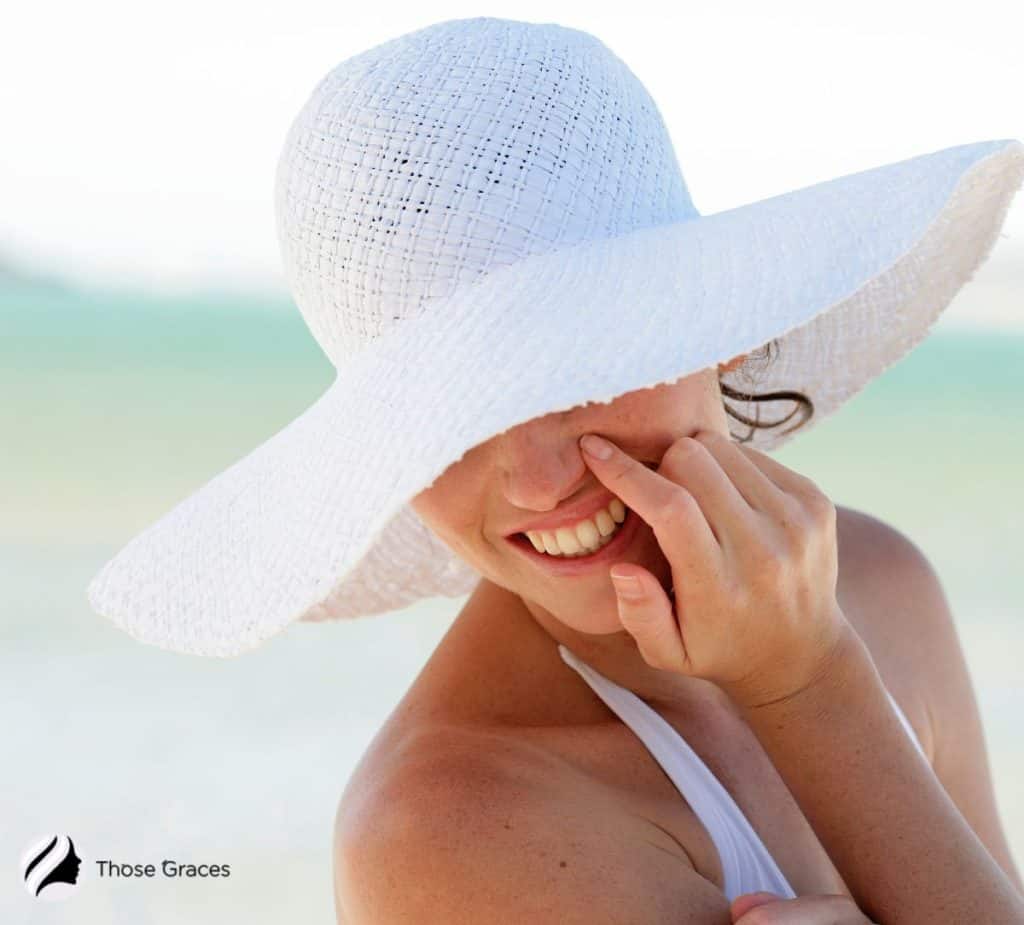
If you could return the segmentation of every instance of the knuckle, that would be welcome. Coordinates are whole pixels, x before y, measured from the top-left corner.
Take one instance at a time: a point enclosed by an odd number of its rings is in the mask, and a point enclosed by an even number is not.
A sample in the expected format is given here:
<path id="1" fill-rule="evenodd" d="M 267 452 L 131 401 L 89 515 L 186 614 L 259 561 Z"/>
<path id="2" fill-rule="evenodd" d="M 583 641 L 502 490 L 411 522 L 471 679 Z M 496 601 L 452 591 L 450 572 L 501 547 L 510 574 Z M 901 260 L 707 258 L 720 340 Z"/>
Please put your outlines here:
<path id="1" fill-rule="evenodd" d="M 817 489 L 806 496 L 805 504 L 810 515 L 812 522 L 817 526 L 827 527 L 835 522 L 836 512 L 835 505 L 827 495 Z"/>
<path id="2" fill-rule="evenodd" d="M 801 498 L 806 499 L 812 496 L 824 494 L 815 481 L 803 474 L 798 472 L 792 471 L 790 476 L 795 484 L 794 490 Z"/>
<path id="3" fill-rule="evenodd" d="M 669 494 L 667 499 L 658 512 L 658 524 L 669 524 L 689 519 L 695 512 L 697 508 L 697 503 L 693 496 L 683 487 L 678 487 Z"/>
<path id="4" fill-rule="evenodd" d="M 802 500 L 791 496 L 784 504 L 780 524 L 785 542 L 791 543 L 797 548 L 801 548 L 805 543 L 812 520 L 809 510 Z"/>
<path id="5" fill-rule="evenodd" d="M 681 463 L 706 450 L 700 441 L 692 437 L 684 436 L 674 441 L 663 456 L 663 463 Z"/>
<path id="6" fill-rule="evenodd" d="M 812 494 L 804 496 L 788 506 L 781 524 L 784 537 L 794 555 L 803 555 L 816 548 L 821 537 L 829 535 L 835 528 L 836 513 L 834 504 L 822 493 L 818 491 Z"/>

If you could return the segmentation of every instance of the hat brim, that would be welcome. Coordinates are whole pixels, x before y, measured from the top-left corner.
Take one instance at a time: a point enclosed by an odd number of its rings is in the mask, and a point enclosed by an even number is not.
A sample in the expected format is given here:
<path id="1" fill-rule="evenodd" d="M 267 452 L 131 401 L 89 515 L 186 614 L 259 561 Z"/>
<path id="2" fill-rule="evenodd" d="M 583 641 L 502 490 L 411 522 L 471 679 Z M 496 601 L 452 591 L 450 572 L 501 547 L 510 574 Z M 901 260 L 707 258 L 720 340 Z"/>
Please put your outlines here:
<path id="1" fill-rule="evenodd" d="M 1010 138 L 957 146 L 844 176 L 715 214 L 573 246 L 501 267 L 409 319 L 363 349 L 308 409 L 246 456 L 224 470 L 130 541 L 88 584 L 90 605 L 138 640 L 174 651 L 228 657 L 254 648 L 295 620 L 344 618 L 393 610 L 426 595 L 462 593 L 478 577 L 421 524 L 407 502 L 472 447 L 533 417 L 672 381 L 778 339 L 781 351 L 759 382 L 760 390 L 797 389 L 811 396 L 816 412 L 801 430 L 813 427 L 918 343 L 991 250 L 1024 174 L 1024 144 Z M 759 429 L 749 444 L 768 451 L 787 441 L 787 434 Z"/>

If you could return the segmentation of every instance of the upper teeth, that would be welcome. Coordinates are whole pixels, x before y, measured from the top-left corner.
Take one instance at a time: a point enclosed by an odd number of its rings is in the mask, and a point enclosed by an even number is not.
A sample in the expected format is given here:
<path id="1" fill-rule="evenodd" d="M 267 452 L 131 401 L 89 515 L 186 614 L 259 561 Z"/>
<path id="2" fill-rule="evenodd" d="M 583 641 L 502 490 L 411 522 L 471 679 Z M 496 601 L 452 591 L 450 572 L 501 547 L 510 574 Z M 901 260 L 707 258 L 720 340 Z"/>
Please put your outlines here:
<path id="1" fill-rule="evenodd" d="M 618 525 L 624 521 L 626 510 L 620 499 L 614 497 L 606 509 L 599 510 L 595 515 L 584 519 L 574 525 L 559 528 L 553 531 L 543 530 L 526 531 L 527 537 L 538 552 L 554 555 L 570 556 L 583 555 L 593 552 L 609 542 Z"/>

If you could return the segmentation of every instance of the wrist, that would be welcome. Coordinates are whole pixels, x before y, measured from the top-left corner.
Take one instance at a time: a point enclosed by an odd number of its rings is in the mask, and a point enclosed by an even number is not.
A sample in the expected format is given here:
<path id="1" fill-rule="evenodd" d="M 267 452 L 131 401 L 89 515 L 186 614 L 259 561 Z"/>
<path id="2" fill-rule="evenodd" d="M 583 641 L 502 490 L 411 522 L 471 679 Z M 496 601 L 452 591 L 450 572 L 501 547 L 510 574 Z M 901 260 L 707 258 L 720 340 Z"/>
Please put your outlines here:
<path id="1" fill-rule="evenodd" d="M 821 652 L 795 682 L 790 671 L 787 683 L 774 686 L 762 685 L 760 690 L 749 689 L 745 691 L 729 692 L 737 706 L 747 715 L 780 715 L 808 710 L 816 712 L 826 708 L 829 703 L 837 698 L 842 699 L 851 686 L 863 684 L 865 676 L 876 671 L 869 651 L 857 632 L 839 611 L 830 638 L 822 646 Z"/>

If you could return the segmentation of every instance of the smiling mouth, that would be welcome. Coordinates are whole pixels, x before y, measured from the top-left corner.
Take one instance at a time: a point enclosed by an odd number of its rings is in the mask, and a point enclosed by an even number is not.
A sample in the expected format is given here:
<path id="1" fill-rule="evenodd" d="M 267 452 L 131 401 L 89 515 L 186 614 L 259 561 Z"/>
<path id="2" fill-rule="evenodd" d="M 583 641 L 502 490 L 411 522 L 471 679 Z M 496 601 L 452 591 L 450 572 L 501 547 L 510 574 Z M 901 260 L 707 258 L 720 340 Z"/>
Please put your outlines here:
<path id="1" fill-rule="evenodd" d="M 575 532 L 580 523 L 553 531 L 531 530 L 532 537 L 523 532 L 507 534 L 505 540 L 529 558 L 562 572 L 565 568 L 574 573 L 580 567 L 612 557 L 632 539 L 641 518 L 614 495 L 610 503 L 593 517 L 584 519 L 582 536 Z M 637 460 L 652 471 L 657 469 L 659 462 Z"/>
<path id="2" fill-rule="evenodd" d="M 621 500 L 614 496 L 604 507 L 572 524 L 550 529 L 533 529 L 512 535 L 531 544 L 537 553 L 560 558 L 571 558 L 582 557 L 596 551 L 609 543 L 620 529 L 626 515 L 626 509 Z"/>
<path id="3" fill-rule="evenodd" d="M 587 574 L 593 570 L 616 560 L 631 543 L 643 520 L 627 507 L 625 518 L 605 543 L 595 550 L 578 555 L 553 555 L 537 551 L 527 537 L 520 533 L 510 535 L 506 539 L 519 553 L 553 574 L 567 576 Z"/>
<path id="4" fill-rule="evenodd" d="M 591 541 L 593 545 L 587 546 L 582 544 L 574 533 L 573 528 L 568 528 L 568 533 L 573 534 L 577 548 L 573 552 L 563 548 L 567 545 L 563 529 L 557 532 L 543 531 L 529 531 L 535 535 L 532 539 L 527 533 L 517 533 L 510 538 L 524 547 L 528 547 L 538 554 L 547 558 L 566 560 L 585 558 L 593 555 L 615 540 L 623 528 L 626 520 L 630 513 L 620 502 L 618 506 L 620 512 L 618 520 L 606 516 L 601 525 L 610 524 L 609 532 Z M 601 514 L 606 514 L 607 510 L 602 510 Z"/>

